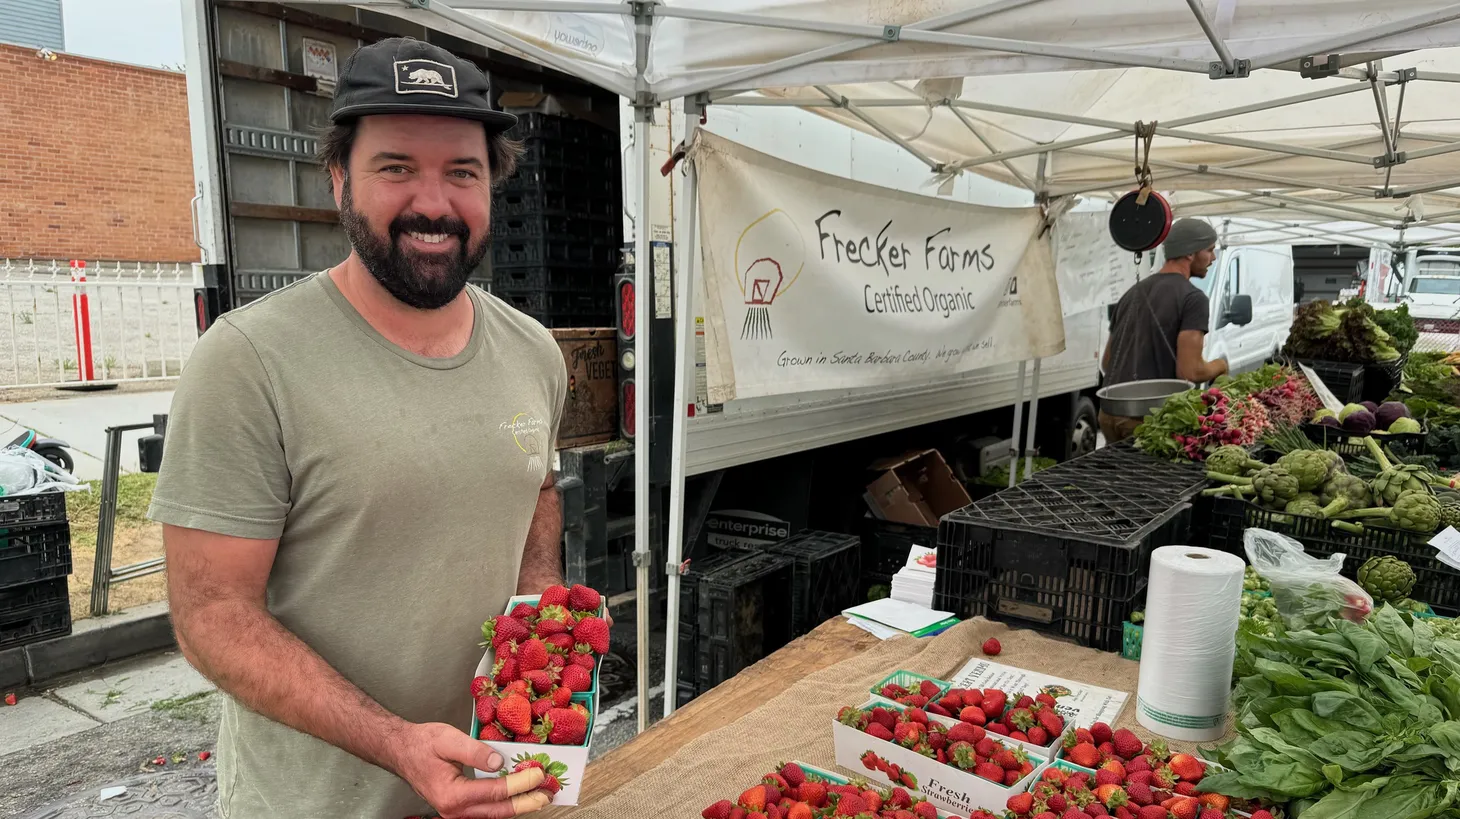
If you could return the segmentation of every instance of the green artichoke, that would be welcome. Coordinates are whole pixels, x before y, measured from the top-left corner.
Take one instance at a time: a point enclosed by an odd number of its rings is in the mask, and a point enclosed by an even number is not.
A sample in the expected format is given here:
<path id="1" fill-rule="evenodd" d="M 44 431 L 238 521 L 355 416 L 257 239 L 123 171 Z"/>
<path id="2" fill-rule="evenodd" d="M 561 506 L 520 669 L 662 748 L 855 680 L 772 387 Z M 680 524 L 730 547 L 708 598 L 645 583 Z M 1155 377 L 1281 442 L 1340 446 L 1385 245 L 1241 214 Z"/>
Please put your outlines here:
<path id="1" fill-rule="evenodd" d="M 1251 458 L 1247 450 L 1240 446 L 1228 444 L 1220 447 L 1207 457 L 1206 462 L 1207 469 L 1212 472 L 1235 476 L 1244 476 L 1251 472 L 1261 469 L 1264 464 Z"/>
<path id="2" fill-rule="evenodd" d="M 1298 479 L 1300 491 L 1309 492 L 1323 485 L 1334 472 L 1335 464 L 1326 454 L 1324 450 L 1295 450 L 1280 458 L 1277 463 Z"/>
<path id="3" fill-rule="evenodd" d="M 1460 530 L 1460 502 L 1443 502 L 1441 505 L 1439 528 L 1450 527 L 1454 527 Z"/>
<path id="4" fill-rule="evenodd" d="M 1371 485 L 1375 502 L 1385 506 L 1394 506 L 1405 491 L 1421 492 L 1427 495 L 1431 494 L 1430 484 L 1424 479 L 1425 473 L 1423 467 L 1407 464 L 1399 464 L 1383 470 L 1373 481 Z"/>
<path id="5" fill-rule="evenodd" d="M 1298 495 L 1300 491 L 1299 479 L 1280 466 L 1271 465 L 1263 468 L 1252 477 L 1252 486 L 1256 493 L 1256 500 L 1266 507 L 1279 510 L 1284 509 L 1287 503 Z"/>
<path id="6" fill-rule="evenodd" d="M 1304 492 L 1286 504 L 1284 508 L 1285 513 L 1317 517 L 1322 516 L 1323 510 L 1316 495 Z"/>
<path id="7" fill-rule="evenodd" d="M 1403 492 L 1392 507 L 1387 509 L 1367 509 L 1343 515 L 1346 519 L 1370 519 L 1409 531 L 1425 534 L 1432 533 L 1438 529 L 1441 513 L 1441 507 L 1437 499 L 1427 491 L 1416 491 L 1412 490 Z"/>
<path id="8" fill-rule="evenodd" d="M 1400 601 L 1408 596 L 1416 581 L 1416 576 L 1409 564 L 1393 556 L 1370 557 L 1358 570 L 1356 577 L 1360 586 L 1373 597 L 1376 603 Z"/>
<path id="9" fill-rule="evenodd" d="M 1371 495 L 1369 485 L 1358 477 L 1345 473 L 1340 473 L 1332 476 L 1323 486 L 1320 493 L 1320 504 L 1327 506 L 1340 497 L 1346 499 L 1348 509 L 1353 510 L 1368 508 L 1371 504 Z"/>

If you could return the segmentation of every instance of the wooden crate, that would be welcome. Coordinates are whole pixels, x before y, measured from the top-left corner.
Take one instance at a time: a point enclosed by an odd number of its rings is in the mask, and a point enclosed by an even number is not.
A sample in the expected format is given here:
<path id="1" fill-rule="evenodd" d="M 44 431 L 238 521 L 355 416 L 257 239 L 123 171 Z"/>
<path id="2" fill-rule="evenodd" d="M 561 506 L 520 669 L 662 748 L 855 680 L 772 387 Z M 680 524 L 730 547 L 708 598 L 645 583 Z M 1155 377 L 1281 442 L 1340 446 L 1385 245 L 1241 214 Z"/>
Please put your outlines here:
<path id="1" fill-rule="evenodd" d="M 551 330 L 563 353 L 569 379 L 569 383 L 563 417 L 556 445 L 559 449 L 610 441 L 618 434 L 618 373 L 616 331 L 612 328 L 595 329 L 562 328 Z"/>

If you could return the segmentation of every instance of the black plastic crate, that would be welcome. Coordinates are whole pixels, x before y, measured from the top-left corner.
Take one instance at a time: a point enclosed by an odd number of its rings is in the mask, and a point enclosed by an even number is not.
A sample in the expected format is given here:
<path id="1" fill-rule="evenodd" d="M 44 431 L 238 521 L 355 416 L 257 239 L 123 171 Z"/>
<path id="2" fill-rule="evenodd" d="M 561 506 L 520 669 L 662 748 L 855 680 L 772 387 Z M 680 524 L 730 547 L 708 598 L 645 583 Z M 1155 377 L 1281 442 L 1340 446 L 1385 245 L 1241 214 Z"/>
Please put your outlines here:
<path id="1" fill-rule="evenodd" d="M 704 576 L 700 582 L 698 667 L 697 682 L 702 691 L 712 688 L 793 640 L 792 605 L 794 581 L 794 560 L 784 555 L 761 552 Z"/>
<path id="2" fill-rule="evenodd" d="M 37 494 L 6 498 L 0 498 L 0 527 L 14 528 L 67 521 L 65 492 L 46 492 Z"/>
<path id="3" fill-rule="evenodd" d="M 791 557 L 795 566 L 793 592 L 792 625 L 794 636 L 800 636 L 857 603 L 856 592 L 861 566 L 860 540 L 857 536 L 819 531 L 804 531 L 768 547 L 766 551 Z"/>
<path id="4" fill-rule="evenodd" d="M 71 614 L 66 577 L 0 589 L 0 650 L 69 634 L 71 630 Z"/>
<path id="5" fill-rule="evenodd" d="M 70 575 L 72 568 L 72 560 L 69 523 L 63 523 L 23 529 L 0 530 L 0 589 Z"/>
<path id="6" fill-rule="evenodd" d="M 1365 384 L 1365 365 L 1360 364 L 1304 359 L 1289 359 L 1281 362 L 1295 365 L 1302 364 L 1312 369 L 1338 400 L 1344 403 L 1356 403 L 1364 400 Z"/>
<path id="7" fill-rule="evenodd" d="M 547 292 L 540 290 L 528 290 L 520 291 L 509 289 L 498 290 L 494 287 L 493 294 L 514 308 L 531 315 L 576 316 L 585 315 L 611 315 L 611 289 L 606 289 L 602 292 Z"/>
<path id="8" fill-rule="evenodd" d="M 904 566 L 913 544 L 935 549 L 937 542 L 937 528 L 885 521 L 869 517 L 865 519 L 862 536 L 862 574 L 889 578 Z"/>
<path id="9" fill-rule="evenodd" d="M 1211 535 L 1211 547 L 1245 556 L 1244 531 L 1248 528 L 1260 528 L 1286 535 L 1300 542 L 1307 553 L 1319 557 L 1327 557 L 1337 553 L 1346 554 L 1342 574 L 1354 580 L 1360 566 L 1371 557 L 1393 556 L 1405 561 L 1414 569 L 1417 581 L 1409 597 L 1429 604 L 1438 614 L 1449 617 L 1460 616 L 1460 572 L 1436 559 L 1436 549 L 1427 542 L 1433 536 L 1366 524 L 1363 533 L 1351 533 L 1333 527 L 1331 520 L 1276 512 L 1231 497 L 1217 497 L 1213 504 Z"/>
<path id="10" fill-rule="evenodd" d="M 492 236 L 495 243 L 505 240 L 534 240 L 576 242 L 587 242 L 595 244 L 608 244 L 617 248 L 621 242 L 620 229 L 617 224 L 607 219 L 549 213 L 502 214 L 494 212 L 492 219 Z"/>
<path id="11" fill-rule="evenodd" d="M 939 527 L 938 544 L 948 541 L 949 533 L 969 527 L 984 527 L 1071 538 L 1109 546 L 1126 546 L 1154 522 L 1168 517 L 1174 504 L 1183 502 L 1168 488 L 1152 487 L 1134 481 L 1103 483 L 1061 482 L 1047 483 L 1030 479 L 944 516 Z"/>
<path id="12" fill-rule="evenodd" d="M 1106 491 L 1112 487 L 1127 487 L 1140 492 L 1142 497 L 1157 497 L 1172 500 L 1188 500 L 1209 485 L 1204 465 L 1187 462 L 1174 462 L 1149 455 L 1136 448 L 1130 440 L 1099 449 L 1092 453 L 1060 463 L 1032 475 L 1026 482 L 1059 489 L 1064 488 Z"/>
<path id="13" fill-rule="evenodd" d="M 595 243 L 590 239 L 573 240 L 519 239 L 495 239 L 492 246 L 493 268 L 494 275 L 502 269 L 530 268 L 574 266 L 599 270 L 607 280 L 615 268 L 619 257 L 619 249 L 606 243 Z"/>
<path id="14" fill-rule="evenodd" d="M 1326 448 L 1331 449 L 1346 457 L 1353 458 L 1363 457 L 1369 455 L 1369 450 L 1362 442 L 1368 434 L 1353 433 L 1343 429 L 1319 424 L 1310 423 L 1303 425 L 1304 432 L 1310 440 Z M 1419 433 L 1374 433 L 1373 437 L 1379 445 L 1402 444 L 1410 455 L 1422 455 L 1427 453 L 1427 429 Z"/>
<path id="15" fill-rule="evenodd" d="M 502 181 L 500 188 L 503 192 L 518 191 L 533 191 L 562 192 L 574 197 L 581 195 L 615 196 L 618 192 L 619 182 L 618 177 L 603 170 L 589 171 L 542 165 L 528 165 L 519 167 L 514 175 Z"/>
<path id="16" fill-rule="evenodd" d="M 1409 356 L 1407 352 L 1391 362 L 1365 364 L 1364 371 L 1363 400 L 1383 403 L 1401 384 L 1403 372 Z"/>
<path id="17" fill-rule="evenodd" d="M 554 266 L 495 269 L 493 273 L 493 289 L 518 293 L 536 291 L 561 292 L 592 292 L 596 290 L 612 290 L 612 268 L 600 269 Z"/>
<path id="18" fill-rule="evenodd" d="M 709 550 L 704 554 L 689 561 L 689 565 L 680 580 L 680 600 L 678 638 L 679 651 L 678 682 L 695 696 L 704 691 L 699 686 L 698 664 L 700 640 L 700 603 L 701 597 L 700 580 L 724 568 L 749 559 L 755 553 L 733 550 Z"/>
<path id="19" fill-rule="evenodd" d="M 1190 526 L 1190 503 L 1177 503 L 1147 522 L 1128 531 L 1111 520 L 1091 520 L 1090 531 L 1098 534 L 1072 532 L 1065 528 L 1043 531 L 980 520 L 956 512 L 945 517 L 940 527 L 934 606 L 966 618 L 978 615 L 1059 636 L 1099 650 L 1118 651 L 1122 648 L 1124 621 L 1143 603 L 1151 553 L 1158 547 L 1186 541 Z M 1115 531 L 1126 531 L 1120 541 L 1111 535 Z"/>
<path id="20" fill-rule="evenodd" d="M 569 193 L 562 191 L 547 191 L 539 189 L 527 189 L 504 185 L 503 189 L 499 191 L 493 205 L 495 211 L 503 216 L 540 215 L 560 215 L 582 218 L 612 219 L 619 216 L 620 205 L 615 196 L 603 194 Z"/>
<path id="21" fill-rule="evenodd" d="M 517 113 L 518 122 L 508 133 L 511 137 L 529 144 L 535 140 L 594 145 L 617 149 L 617 136 L 614 132 L 586 121 L 570 117 L 537 112 Z"/>

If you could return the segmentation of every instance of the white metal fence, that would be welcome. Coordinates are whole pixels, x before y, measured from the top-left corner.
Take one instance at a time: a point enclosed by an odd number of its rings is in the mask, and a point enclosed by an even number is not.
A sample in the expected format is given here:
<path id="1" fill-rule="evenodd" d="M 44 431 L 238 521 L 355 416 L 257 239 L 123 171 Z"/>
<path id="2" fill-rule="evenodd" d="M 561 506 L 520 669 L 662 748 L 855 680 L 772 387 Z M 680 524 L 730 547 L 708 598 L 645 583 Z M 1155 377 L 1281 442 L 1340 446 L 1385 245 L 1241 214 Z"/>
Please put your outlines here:
<path id="1" fill-rule="evenodd" d="M 30 386 L 61 386 L 86 381 L 101 383 L 171 379 L 178 377 L 197 337 L 193 300 L 193 268 L 187 263 L 85 262 L 82 268 L 67 260 L 0 259 L 0 384 L 0 389 Z"/>

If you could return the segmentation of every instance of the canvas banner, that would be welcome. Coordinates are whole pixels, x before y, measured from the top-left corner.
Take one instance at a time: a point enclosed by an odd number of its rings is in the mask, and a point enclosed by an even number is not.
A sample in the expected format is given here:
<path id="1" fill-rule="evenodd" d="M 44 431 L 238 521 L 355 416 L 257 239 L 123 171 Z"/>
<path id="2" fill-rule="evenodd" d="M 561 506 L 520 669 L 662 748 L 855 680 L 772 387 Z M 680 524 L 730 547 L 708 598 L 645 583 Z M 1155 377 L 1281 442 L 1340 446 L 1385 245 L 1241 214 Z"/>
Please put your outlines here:
<path id="1" fill-rule="evenodd" d="M 1058 354 L 1064 347 L 1063 324 L 1050 240 L 1037 209 L 981 207 L 895 191 L 813 171 L 749 149 L 702 130 L 691 155 L 699 175 L 701 264 L 703 268 L 707 387 L 711 402 L 823 390 L 865 387 L 935 379 L 1003 363 Z"/>

